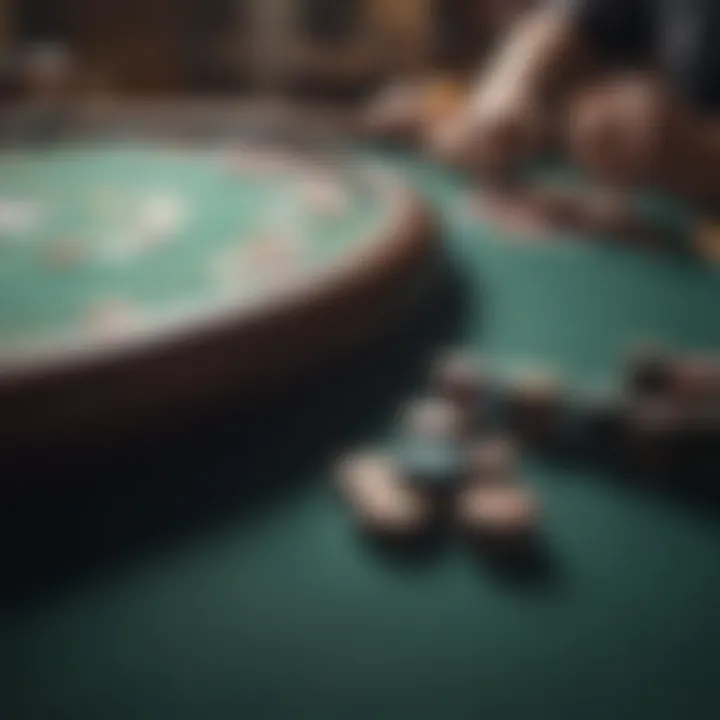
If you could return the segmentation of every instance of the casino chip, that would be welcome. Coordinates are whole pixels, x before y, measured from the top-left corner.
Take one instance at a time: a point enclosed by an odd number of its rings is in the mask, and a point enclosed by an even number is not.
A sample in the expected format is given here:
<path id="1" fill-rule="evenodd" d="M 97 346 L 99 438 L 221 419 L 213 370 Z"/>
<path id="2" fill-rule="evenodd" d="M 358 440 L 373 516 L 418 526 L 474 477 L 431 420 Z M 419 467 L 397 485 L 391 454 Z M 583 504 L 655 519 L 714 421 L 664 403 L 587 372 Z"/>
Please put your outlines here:
<path id="1" fill-rule="evenodd" d="M 415 484 L 429 489 L 442 490 L 454 488 L 466 471 L 466 454 L 462 430 L 462 419 L 459 409 L 444 399 L 431 398 L 414 401 L 401 416 L 401 433 L 394 452 L 394 457 L 408 479 Z"/>
<path id="2" fill-rule="evenodd" d="M 430 385 L 431 391 L 454 404 L 461 414 L 462 423 L 465 430 L 470 430 L 476 425 L 479 418 L 483 413 L 483 405 L 489 398 L 490 381 L 477 360 L 469 354 L 460 352 L 448 352 L 438 358 L 431 369 L 430 376 Z"/>
<path id="3" fill-rule="evenodd" d="M 441 398 L 425 398 L 411 402 L 401 414 L 401 427 L 406 435 L 423 438 L 457 437 L 461 430 L 461 418 L 457 408 L 450 402 Z"/>
<path id="4" fill-rule="evenodd" d="M 504 484 L 515 476 L 518 457 L 517 447 L 509 437 L 503 436 L 496 436 L 479 441 L 471 453 L 469 464 L 469 475 L 473 483 L 488 484 Z"/>
<path id="5" fill-rule="evenodd" d="M 344 458 L 339 464 L 337 470 L 338 485 L 362 526 L 368 531 L 389 535 L 414 535 L 424 530 L 430 519 L 430 504 L 426 497 L 419 491 L 405 484 L 403 476 L 388 457 L 372 453 L 360 453 Z"/>
<path id="6" fill-rule="evenodd" d="M 511 485 L 475 485 L 464 490 L 459 494 L 457 504 L 457 520 L 462 528 L 476 538 L 502 543 L 523 541 L 528 540 L 535 531 L 539 517 L 539 507 L 536 499 L 530 491 L 520 487 Z"/>

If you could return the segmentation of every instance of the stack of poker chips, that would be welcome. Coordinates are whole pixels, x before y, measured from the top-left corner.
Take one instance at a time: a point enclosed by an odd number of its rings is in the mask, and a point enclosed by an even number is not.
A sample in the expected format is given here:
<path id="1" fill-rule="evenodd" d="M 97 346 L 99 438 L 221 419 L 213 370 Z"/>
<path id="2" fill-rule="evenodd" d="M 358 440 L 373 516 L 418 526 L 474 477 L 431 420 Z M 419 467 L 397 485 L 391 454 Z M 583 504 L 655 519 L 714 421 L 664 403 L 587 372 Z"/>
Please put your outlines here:
<path id="1" fill-rule="evenodd" d="M 491 384 L 478 365 L 465 355 L 456 353 L 442 357 L 433 368 L 426 396 L 410 402 L 401 414 L 395 440 L 388 452 L 356 453 L 340 463 L 338 476 L 341 489 L 363 527 L 374 534 L 399 537 L 417 536 L 437 526 L 437 520 L 449 515 L 454 525 L 466 536 L 489 550 L 522 551 L 529 547 L 534 536 L 539 514 L 538 504 L 533 494 L 518 481 L 517 447 L 511 436 L 496 432 L 489 420 L 492 414 L 490 407 L 494 401 Z"/>
<path id="2" fill-rule="evenodd" d="M 456 361 L 439 363 L 445 393 L 451 394 L 467 416 L 475 415 L 474 422 L 480 422 L 485 430 L 509 434 L 524 446 L 543 453 L 565 455 L 608 462 L 624 471 L 649 473 L 656 476 L 681 470 L 691 462 L 717 463 L 711 452 L 720 448 L 720 361 L 700 356 L 680 356 L 648 346 L 633 349 L 626 361 L 618 385 L 601 391 L 566 387 L 553 372 L 537 369 L 509 376 L 500 372 L 480 371 L 476 362 L 476 387 L 483 391 L 475 403 L 465 402 L 472 375 L 469 364 L 463 368 Z"/>
<path id="3" fill-rule="evenodd" d="M 677 356 L 648 347 L 634 351 L 626 362 L 619 387 L 602 393 L 572 390 L 551 373 L 538 370 L 509 376 L 462 352 L 446 353 L 433 364 L 426 396 L 409 404 L 402 414 L 394 446 L 386 453 L 373 452 L 351 456 L 339 466 L 341 486 L 364 527 L 375 533 L 416 536 L 433 526 L 439 509 L 450 507 L 454 524 L 467 535 L 490 549 L 525 549 L 535 534 L 540 513 L 536 497 L 518 481 L 518 448 L 608 462 L 622 470 L 659 477 L 701 462 L 716 469 L 720 463 L 720 362 L 705 357 Z"/>
<path id="4" fill-rule="evenodd" d="M 678 356 L 653 347 L 643 347 L 633 352 L 627 364 L 622 422 L 621 426 L 625 443 L 623 449 L 635 468 L 651 471 L 656 474 L 690 469 L 699 462 L 711 466 L 717 465 L 717 449 L 720 445 L 720 360 L 698 355 Z"/>

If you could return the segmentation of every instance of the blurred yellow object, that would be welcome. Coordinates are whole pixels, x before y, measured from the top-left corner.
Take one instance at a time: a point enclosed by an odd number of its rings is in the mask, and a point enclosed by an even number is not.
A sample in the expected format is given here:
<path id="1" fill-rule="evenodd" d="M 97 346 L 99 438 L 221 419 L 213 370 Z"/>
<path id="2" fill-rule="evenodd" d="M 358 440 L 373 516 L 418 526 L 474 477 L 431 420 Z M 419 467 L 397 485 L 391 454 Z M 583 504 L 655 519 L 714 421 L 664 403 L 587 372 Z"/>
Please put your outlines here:
<path id="1" fill-rule="evenodd" d="M 701 221 L 695 231 L 693 240 L 695 252 L 708 261 L 720 265 L 720 220 Z"/>

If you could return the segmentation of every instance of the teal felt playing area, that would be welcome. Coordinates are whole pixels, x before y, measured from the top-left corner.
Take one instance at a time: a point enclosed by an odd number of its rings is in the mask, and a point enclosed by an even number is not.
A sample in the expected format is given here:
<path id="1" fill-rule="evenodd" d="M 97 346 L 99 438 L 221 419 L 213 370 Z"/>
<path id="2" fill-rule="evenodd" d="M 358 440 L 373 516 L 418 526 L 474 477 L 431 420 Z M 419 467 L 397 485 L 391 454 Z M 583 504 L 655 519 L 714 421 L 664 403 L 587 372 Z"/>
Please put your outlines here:
<path id="1" fill-rule="evenodd" d="M 396 339 L 378 344 L 269 419 L 250 425 L 228 416 L 214 432 L 94 473 L 80 488 L 55 473 L 45 488 L 5 502 L 15 570 L 6 574 L 10 598 L 3 620 L 7 717 L 16 720 L 369 720 L 716 720 L 720 715 L 717 681 L 720 664 L 720 494 L 715 486 L 700 493 L 689 476 L 672 488 L 647 487 L 596 468 L 527 458 L 522 473 L 540 500 L 547 557 L 534 574 L 520 578 L 499 573 L 450 532 L 434 551 L 413 555 L 387 553 L 363 542 L 331 487 L 330 465 L 335 453 L 368 443 L 390 441 L 398 407 L 423 387 L 428 361 L 442 345 L 470 346 L 502 362 L 551 364 L 576 382 L 601 382 L 612 374 L 629 341 L 654 337 L 686 350 L 720 350 L 720 275 L 708 266 L 591 243 L 518 244 L 458 213 L 468 189 L 457 179 L 414 157 L 399 155 L 386 158 L 432 201 L 445 220 L 448 256 L 456 271 L 451 299 L 436 302 Z"/>
<path id="2" fill-rule="evenodd" d="M 244 159 L 241 146 L 215 150 L 165 149 L 139 143 L 49 146 L 0 154 L 0 348 L 7 349 L 47 338 L 83 332 L 85 320 L 95 305 L 111 301 L 129 306 L 149 323 L 203 309 L 261 291 L 271 273 L 314 272 L 371 238 L 386 218 L 386 200 L 338 171 L 281 156 L 277 168 L 253 167 L 254 157 Z M 348 201 L 336 214 L 314 212 L 304 197 L 320 180 L 323 189 L 331 177 Z M 270 244 L 263 259 L 263 243 Z M 234 167 L 228 163 L 234 149 Z"/>

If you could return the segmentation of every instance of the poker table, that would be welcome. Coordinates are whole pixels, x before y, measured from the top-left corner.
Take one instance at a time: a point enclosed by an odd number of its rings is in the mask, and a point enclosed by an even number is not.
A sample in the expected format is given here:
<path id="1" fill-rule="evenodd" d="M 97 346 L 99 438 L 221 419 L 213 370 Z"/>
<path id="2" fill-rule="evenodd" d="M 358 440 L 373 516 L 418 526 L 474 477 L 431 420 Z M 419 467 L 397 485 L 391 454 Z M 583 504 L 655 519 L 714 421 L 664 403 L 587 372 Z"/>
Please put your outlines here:
<path id="1" fill-rule="evenodd" d="M 139 436 L 154 426 L 217 404 L 230 395 L 258 396 L 318 368 L 337 353 L 373 333 L 427 285 L 439 241 L 425 203 L 378 160 L 337 151 L 330 131 L 288 118 L 279 109 L 163 103 L 126 103 L 122 107 L 16 106 L 0 122 L 0 418 L 4 443 L 19 447 L 80 445 L 117 443 L 119 434 Z"/>
<path id="2" fill-rule="evenodd" d="M 39 477 L 13 467 L 17 482 L 3 488 L 3 519 L 8 555 L 3 612 L 7 716 L 16 720 L 64 718 L 411 718 L 668 718 L 717 718 L 720 710 L 716 687 L 720 641 L 720 537 L 717 487 L 699 487 L 689 476 L 659 487 L 583 462 L 528 456 L 522 470 L 543 504 L 544 555 L 531 571 L 517 574 L 494 569 L 452 533 L 414 550 L 378 547 L 362 538 L 333 490 L 330 467 L 340 451 L 390 438 L 399 405 L 421 390 L 428 362 L 440 348 L 462 345 L 509 364 L 549 363 L 572 383 L 602 383 L 613 374 L 627 343 L 642 337 L 662 340 L 681 350 L 720 350 L 720 275 L 714 267 L 669 256 L 559 237 L 556 242 L 525 243 L 466 214 L 467 183 L 410 153 L 354 147 L 352 151 L 378 159 L 417 189 L 442 220 L 444 280 L 403 322 L 324 373 L 250 416 L 234 407 L 179 438 L 79 467 L 48 466 Z"/>

